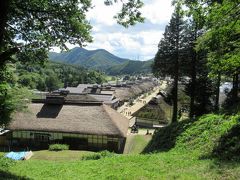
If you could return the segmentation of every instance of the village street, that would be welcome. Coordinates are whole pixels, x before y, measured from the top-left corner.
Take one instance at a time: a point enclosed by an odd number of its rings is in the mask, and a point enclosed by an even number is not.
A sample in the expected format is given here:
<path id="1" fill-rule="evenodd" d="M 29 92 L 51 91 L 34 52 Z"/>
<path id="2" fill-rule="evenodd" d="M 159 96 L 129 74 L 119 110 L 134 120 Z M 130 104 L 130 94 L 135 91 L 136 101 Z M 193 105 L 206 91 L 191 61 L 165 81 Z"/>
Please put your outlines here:
<path id="1" fill-rule="evenodd" d="M 154 97 L 159 93 L 159 90 L 164 90 L 167 86 L 167 82 L 165 81 L 161 81 L 161 85 L 158 86 L 154 88 L 152 92 L 147 93 L 143 95 L 142 95 L 133 101 L 133 105 L 132 106 L 127 102 L 116 110 L 119 112 L 130 120 L 129 126 L 131 127 L 135 122 L 135 120 L 132 116 L 132 114 L 139 110 L 141 108 L 146 104 Z"/>
<path id="2" fill-rule="evenodd" d="M 167 86 L 167 82 L 162 80 L 160 85 L 154 88 L 152 92 L 149 92 L 144 95 L 142 95 L 133 101 L 133 105 L 131 106 L 127 103 L 126 103 L 117 110 L 119 112 L 123 115 L 129 119 L 129 127 L 132 127 L 135 122 L 135 118 L 131 115 L 140 109 L 146 104 L 154 97 L 158 94 L 160 90 L 164 90 Z M 133 133 L 131 133 L 131 128 L 128 129 L 128 130 L 126 142 L 124 150 L 124 154 L 127 154 L 131 152 L 133 153 L 136 151 L 137 153 L 141 153 L 152 137 L 151 135 L 154 133 L 154 129 L 141 128 L 139 129 L 137 134 Z M 145 135 L 148 131 L 149 135 Z"/>

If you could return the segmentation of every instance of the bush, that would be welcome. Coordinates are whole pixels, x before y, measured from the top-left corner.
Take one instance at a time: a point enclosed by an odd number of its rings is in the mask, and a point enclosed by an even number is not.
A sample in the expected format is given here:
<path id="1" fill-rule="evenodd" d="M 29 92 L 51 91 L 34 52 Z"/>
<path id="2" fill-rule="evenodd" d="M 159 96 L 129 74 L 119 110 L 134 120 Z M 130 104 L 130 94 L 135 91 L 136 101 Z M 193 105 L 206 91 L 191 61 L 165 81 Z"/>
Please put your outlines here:
<path id="1" fill-rule="evenodd" d="M 83 160 L 97 160 L 102 158 L 111 157 L 115 156 L 115 153 L 110 152 L 106 150 L 104 151 L 103 151 L 96 153 L 88 155 L 83 156 L 82 159 Z"/>
<path id="2" fill-rule="evenodd" d="M 49 151 L 57 151 L 68 150 L 69 149 L 69 145 L 65 144 L 53 144 L 49 145 Z"/>

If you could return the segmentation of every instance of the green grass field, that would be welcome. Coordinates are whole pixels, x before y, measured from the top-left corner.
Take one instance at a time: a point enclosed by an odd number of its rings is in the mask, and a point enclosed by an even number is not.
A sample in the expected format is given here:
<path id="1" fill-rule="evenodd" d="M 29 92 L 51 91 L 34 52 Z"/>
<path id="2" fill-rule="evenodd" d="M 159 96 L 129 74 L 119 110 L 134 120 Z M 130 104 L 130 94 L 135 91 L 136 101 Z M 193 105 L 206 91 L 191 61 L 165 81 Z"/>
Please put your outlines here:
<path id="1" fill-rule="evenodd" d="M 94 154 L 92 153 L 94 152 L 84 151 L 73 151 L 69 150 L 59 151 L 53 151 L 44 150 L 40 151 L 34 151 L 34 155 L 32 157 L 33 160 L 42 160 L 59 161 L 66 161 L 66 160 L 70 161 L 81 160 L 84 155 Z"/>
<path id="2" fill-rule="evenodd" d="M 185 180 L 200 179 L 239 179 L 240 175 L 239 151 L 240 149 L 239 143 L 240 137 L 240 123 L 239 125 L 240 116 L 231 117 L 215 115 L 208 115 L 196 121 L 181 121 L 180 123 L 171 125 L 158 131 L 153 137 L 144 150 L 146 154 L 133 154 L 143 150 L 143 146 L 137 145 L 146 143 L 144 136 L 135 136 L 135 143 L 132 154 L 118 155 L 117 154 L 112 157 L 104 157 L 98 160 L 81 160 L 84 155 L 94 155 L 94 153 L 83 151 L 63 151 L 57 152 L 41 151 L 35 152 L 35 156 L 27 161 L 20 161 L 14 162 L 4 158 L 0 158 L 0 179 L 84 179 L 132 179 L 142 180 L 149 179 L 181 179 Z"/>
<path id="3" fill-rule="evenodd" d="M 179 151 L 177 152 L 172 151 L 172 152 L 152 154 L 153 155 L 124 155 L 96 160 L 89 160 L 85 161 L 81 160 L 71 161 L 66 160 L 64 161 L 58 161 L 40 160 L 32 159 L 28 161 L 20 161 L 10 167 L 7 172 L 14 174 L 16 178 L 23 177 L 27 177 L 31 179 L 104 179 L 237 179 L 240 175 L 240 168 L 239 164 L 225 164 L 217 163 L 213 160 L 199 160 L 198 155 Z"/>

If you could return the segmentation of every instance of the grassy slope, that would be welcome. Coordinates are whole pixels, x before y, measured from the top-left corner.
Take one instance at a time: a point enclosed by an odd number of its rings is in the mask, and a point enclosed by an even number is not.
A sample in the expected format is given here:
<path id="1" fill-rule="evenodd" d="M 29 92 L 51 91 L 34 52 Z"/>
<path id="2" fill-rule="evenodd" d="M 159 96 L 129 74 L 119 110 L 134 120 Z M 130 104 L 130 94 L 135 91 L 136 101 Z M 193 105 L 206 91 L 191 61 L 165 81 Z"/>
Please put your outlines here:
<path id="1" fill-rule="evenodd" d="M 24 176 L 35 179 L 41 179 L 45 178 L 50 179 L 185 179 L 238 179 L 240 176 L 240 165 L 236 159 L 231 161 L 223 161 L 219 159 L 223 154 L 227 157 L 231 156 L 233 159 L 238 157 L 240 148 L 239 143 L 239 120 L 240 116 L 228 117 L 213 115 L 208 115 L 194 122 L 184 121 L 178 124 L 174 124 L 159 131 L 145 150 L 147 152 L 156 151 L 158 153 L 137 155 L 117 155 L 113 157 L 96 160 L 57 161 L 32 159 L 28 161 L 21 161 L 11 166 L 0 171 L 5 177 L 14 177 L 18 178 Z M 228 148 L 224 150 L 225 144 Z"/>

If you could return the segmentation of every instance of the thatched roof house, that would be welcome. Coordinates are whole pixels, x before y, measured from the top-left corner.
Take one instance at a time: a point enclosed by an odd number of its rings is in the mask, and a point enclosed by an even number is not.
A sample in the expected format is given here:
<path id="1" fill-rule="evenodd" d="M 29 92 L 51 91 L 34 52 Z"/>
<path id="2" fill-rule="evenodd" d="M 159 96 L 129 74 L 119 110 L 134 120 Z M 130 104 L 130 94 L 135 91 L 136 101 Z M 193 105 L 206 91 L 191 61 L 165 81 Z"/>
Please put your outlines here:
<path id="1" fill-rule="evenodd" d="M 108 135 L 120 137 L 126 137 L 128 126 L 128 120 L 123 116 L 113 109 L 106 105 L 95 105 L 91 106 L 83 105 L 85 106 L 73 105 L 58 105 L 37 103 L 33 103 L 29 105 L 27 112 L 22 112 L 16 113 L 11 124 L 7 128 L 13 131 L 16 130 L 31 130 L 36 131 L 59 132 L 85 134 Z"/>
<path id="2" fill-rule="evenodd" d="M 150 101 L 137 111 L 132 114 L 133 117 L 135 117 L 135 123 L 137 126 L 144 127 L 157 127 L 168 124 L 171 114 L 171 106 L 168 105 L 164 100 L 162 96 L 158 95 Z"/>
<path id="3" fill-rule="evenodd" d="M 139 95 L 148 91 L 151 89 L 152 89 L 157 85 L 154 82 L 150 81 L 146 81 L 140 84 L 136 84 L 132 85 L 129 87 L 117 87 L 115 91 L 115 96 L 121 100 L 119 101 L 127 101 L 129 99 Z"/>
<path id="4" fill-rule="evenodd" d="M 93 97 L 97 101 L 103 102 L 104 104 L 108 105 L 113 108 L 116 109 L 118 106 L 119 99 L 114 96 L 115 89 L 111 89 L 111 86 L 110 89 L 106 87 L 101 87 L 100 85 L 84 84 L 79 84 L 78 87 L 67 87 L 66 90 L 70 92 L 69 93 L 68 96 L 72 95 L 70 94 L 79 95 L 87 94 L 90 96 L 88 97 Z"/>
<path id="5" fill-rule="evenodd" d="M 54 98 L 50 101 L 46 99 L 45 103 L 35 103 L 29 104 L 27 111 L 16 113 L 13 117 L 13 121 L 9 124 L 8 128 L 12 133 L 10 138 L 12 142 L 17 142 L 19 144 L 28 144 L 29 147 L 33 141 L 35 146 L 37 141 L 37 144 L 46 145 L 53 143 L 64 143 L 69 144 L 72 149 L 91 149 L 95 150 L 106 149 L 113 150 L 120 153 L 125 143 L 129 122 L 127 118 L 126 118 L 116 111 L 108 106 L 96 101 L 93 97 L 86 95 L 85 96 L 89 101 L 87 102 L 81 95 L 67 95 L 62 103 L 58 100 L 54 103 Z"/>

